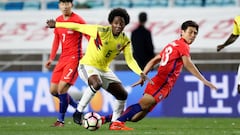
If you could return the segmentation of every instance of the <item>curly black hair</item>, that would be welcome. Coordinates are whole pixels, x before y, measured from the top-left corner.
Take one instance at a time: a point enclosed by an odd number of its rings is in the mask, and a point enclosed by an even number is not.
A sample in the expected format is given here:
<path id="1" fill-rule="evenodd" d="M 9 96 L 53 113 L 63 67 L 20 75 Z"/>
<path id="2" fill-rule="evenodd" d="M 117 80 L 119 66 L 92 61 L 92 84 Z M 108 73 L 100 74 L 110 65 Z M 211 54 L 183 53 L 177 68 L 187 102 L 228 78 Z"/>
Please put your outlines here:
<path id="1" fill-rule="evenodd" d="M 125 9 L 121 8 L 114 8 L 116 9 L 112 9 L 110 13 L 109 12 L 108 20 L 110 24 L 113 22 L 114 17 L 119 16 L 124 18 L 125 24 L 125 25 L 129 24 L 130 20 L 130 19 L 129 15 Z"/>

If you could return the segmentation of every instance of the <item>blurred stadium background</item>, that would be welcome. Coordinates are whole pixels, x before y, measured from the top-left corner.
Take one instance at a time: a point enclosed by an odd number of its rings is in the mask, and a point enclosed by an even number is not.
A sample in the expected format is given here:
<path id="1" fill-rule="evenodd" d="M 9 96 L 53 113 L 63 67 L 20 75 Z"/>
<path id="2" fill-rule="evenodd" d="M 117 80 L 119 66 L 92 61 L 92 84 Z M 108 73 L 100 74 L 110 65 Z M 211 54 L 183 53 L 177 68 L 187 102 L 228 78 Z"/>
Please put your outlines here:
<path id="1" fill-rule="evenodd" d="M 177 85 L 175 91 L 184 91 L 182 97 L 185 101 L 180 101 L 179 106 L 175 108 L 180 111 L 171 112 L 171 108 L 164 108 L 165 112 L 160 109 L 161 116 L 227 116 L 231 117 L 236 116 L 240 113 L 240 105 L 238 105 L 235 78 L 238 65 L 240 62 L 240 56 L 239 41 L 228 47 L 223 51 L 219 53 L 216 52 L 216 46 L 224 42 L 228 37 L 232 30 L 232 23 L 235 16 L 240 14 L 240 0 L 74 0 L 74 11 L 85 18 L 87 22 L 92 23 L 107 24 L 107 15 L 110 9 L 116 7 L 123 7 L 127 9 L 131 16 L 131 21 L 130 25 L 126 27 L 127 34 L 130 35 L 131 30 L 136 26 L 137 16 L 140 11 L 146 11 L 149 16 L 147 27 L 152 30 L 155 48 L 155 52 L 158 53 L 164 45 L 179 36 L 177 29 L 184 20 L 189 19 L 193 19 L 200 23 L 199 37 L 192 46 L 192 59 L 198 67 L 208 78 L 217 77 L 215 80 L 221 89 L 219 93 L 204 93 L 205 97 L 212 101 L 209 103 L 203 103 L 201 94 L 199 93 L 201 97 L 196 96 L 197 103 L 192 105 L 192 110 L 188 113 L 184 107 L 188 106 L 188 93 L 183 90 L 198 90 L 203 88 L 199 81 L 197 86 L 182 86 L 189 82 L 198 82 L 194 79 L 186 80 L 189 76 L 188 73 L 184 73 Z M 46 85 L 45 90 L 48 95 L 49 80 L 51 72 L 44 67 L 44 63 L 47 61 L 51 48 L 53 31 L 45 28 L 45 23 L 47 19 L 54 18 L 61 14 L 58 8 L 58 0 L 0 0 L 0 82 L 0 116 L 11 115 L 19 116 L 24 115 L 34 115 L 40 111 L 43 115 L 50 115 L 42 112 L 55 112 L 47 107 L 51 106 L 42 102 L 38 109 L 29 111 L 25 108 L 34 108 L 34 99 L 39 95 L 35 90 L 40 87 L 37 85 Z M 137 77 L 129 80 L 129 70 L 124 61 L 122 54 L 112 63 L 111 68 L 116 71 L 127 86 L 131 84 L 133 80 L 137 80 Z M 179 99 L 180 94 L 173 92 L 173 96 L 165 102 L 168 105 L 176 105 L 172 102 Z M 20 87 L 20 79 L 27 77 L 33 77 L 33 82 L 23 79 L 22 82 L 27 83 L 26 86 Z M 225 111 L 211 110 L 211 106 L 216 106 L 221 110 L 226 106 Z M 46 84 L 43 84 L 40 80 L 42 76 L 47 78 Z M 83 82 L 77 84 L 75 89 L 81 89 Z M 108 112 L 102 108 L 102 110 L 95 110 L 92 106 L 93 111 L 97 111 Z M 197 107 L 201 111 L 192 111 Z M 54 64 L 58 63 L 56 58 Z M 8 81 L 14 78 L 13 82 Z M 224 80 L 227 75 L 227 81 Z M 15 106 L 15 109 L 9 106 Z M 31 95 L 28 91 L 32 91 Z M 189 93 L 193 95 L 197 93 Z M 206 96 L 207 94 L 212 96 Z M 165 105 L 161 105 L 160 108 Z"/>
<path id="2" fill-rule="evenodd" d="M 239 6 L 239 0 L 76 0 L 74 1 L 75 7 L 76 8 L 110 8 L 117 7 L 134 8 L 145 7 L 143 8 L 152 7 L 159 7 L 157 8 L 166 7 L 187 7 L 191 6 L 200 7 L 210 7 L 215 6 L 219 7 L 232 6 Z M 0 8 L 3 10 L 23 10 L 30 9 L 41 10 L 58 9 L 58 1 L 56 0 L 1 0 Z"/>
<path id="3" fill-rule="evenodd" d="M 14 36 L 14 33 L 9 32 L 4 34 L 5 30 L 4 25 L 6 21 L 9 21 L 8 14 L 19 16 L 21 13 L 27 17 L 30 12 L 35 15 L 29 15 L 29 17 L 37 15 L 40 19 L 43 26 L 46 19 L 57 17 L 56 16 L 61 13 L 58 10 L 58 0 L 0 0 L 0 12 L 2 12 L 1 19 L 0 23 L 2 23 L 1 31 L 2 35 L 1 46 L 9 46 L 0 50 L 0 71 L 46 71 L 43 64 L 48 57 L 49 52 L 49 48 L 45 49 L 44 47 L 36 50 L 30 50 L 26 47 L 20 50 L 19 49 L 15 50 L 13 46 L 11 49 L 11 42 L 6 42 L 3 38 L 8 35 L 10 36 Z M 136 23 L 137 19 L 137 15 L 138 11 L 146 10 L 150 16 L 149 21 L 150 22 L 154 19 L 150 17 L 153 14 L 158 14 L 156 9 L 160 9 L 159 16 L 159 20 L 164 20 L 166 15 L 162 15 L 161 10 L 172 10 L 179 9 L 175 11 L 178 12 L 182 10 L 186 10 L 183 12 L 193 12 L 189 16 L 193 16 L 202 10 L 209 10 L 209 12 L 218 12 L 215 10 L 235 10 L 234 12 L 235 14 L 230 14 L 228 19 L 232 19 L 239 12 L 239 0 L 74 0 L 74 8 L 81 16 L 81 10 L 92 12 L 100 10 L 107 10 L 116 7 L 120 7 L 129 8 L 129 10 L 135 10 L 136 13 L 131 18 L 132 22 Z M 240 54 L 233 49 L 234 52 L 218 53 L 216 58 L 216 52 L 213 48 L 210 52 L 201 49 L 196 53 L 192 52 L 192 56 L 195 62 L 202 70 L 211 71 L 236 71 L 236 64 L 240 63 L 239 55 Z M 215 46 L 223 42 L 231 31 L 231 25 L 229 25 L 225 34 L 222 38 L 216 39 L 216 42 L 214 44 L 208 43 L 209 46 Z M 113 68 L 115 68 L 118 70 L 126 70 L 125 64 L 121 61 L 122 57 L 121 56 L 119 61 L 114 62 Z M 154 42 L 156 50 L 156 53 L 160 51 L 159 46 L 165 45 Z M 52 14 L 44 17 L 49 17 L 42 21 L 41 18 L 41 14 Z M 48 46 L 51 47 L 51 39 L 49 37 Z M 99 22 L 107 20 L 104 18 L 99 18 Z M 222 14 L 217 13 L 216 15 L 220 17 Z M 153 36 L 154 40 L 157 41 L 156 36 Z M 158 40 L 163 40 L 160 35 Z M 24 21 L 19 18 L 19 22 Z M 22 45 L 18 42 L 20 47 Z M 154 8 L 153 12 L 150 11 Z M 204 55 L 200 54 L 204 52 Z M 21 28 L 19 25 L 20 30 L 21 32 Z"/>

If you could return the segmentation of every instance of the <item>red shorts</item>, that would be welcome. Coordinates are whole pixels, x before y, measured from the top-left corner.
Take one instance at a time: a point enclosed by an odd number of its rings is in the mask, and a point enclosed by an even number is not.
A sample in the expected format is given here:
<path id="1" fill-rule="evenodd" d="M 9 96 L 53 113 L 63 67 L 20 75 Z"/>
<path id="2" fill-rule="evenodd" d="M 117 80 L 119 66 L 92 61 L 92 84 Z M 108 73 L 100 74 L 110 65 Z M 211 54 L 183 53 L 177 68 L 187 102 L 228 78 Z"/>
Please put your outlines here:
<path id="1" fill-rule="evenodd" d="M 59 62 L 55 67 L 52 73 L 52 75 L 51 82 L 54 83 L 58 84 L 60 80 L 68 83 L 72 85 L 74 84 L 77 79 L 78 75 L 78 70 L 77 72 L 79 61 L 68 61 L 66 62 Z"/>
<path id="2" fill-rule="evenodd" d="M 156 76 L 152 78 L 152 80 L 154 83 L 153 85 L 149 83 L 147 85 L 145 89 L 144 93 L 146 93 L 153 96 L 155 99 L 157 103 L 158 103 L 167 97 L 170 92 L 172 88 L 172 86 L 167 79 L 163 79 L 157 76 Z"/>

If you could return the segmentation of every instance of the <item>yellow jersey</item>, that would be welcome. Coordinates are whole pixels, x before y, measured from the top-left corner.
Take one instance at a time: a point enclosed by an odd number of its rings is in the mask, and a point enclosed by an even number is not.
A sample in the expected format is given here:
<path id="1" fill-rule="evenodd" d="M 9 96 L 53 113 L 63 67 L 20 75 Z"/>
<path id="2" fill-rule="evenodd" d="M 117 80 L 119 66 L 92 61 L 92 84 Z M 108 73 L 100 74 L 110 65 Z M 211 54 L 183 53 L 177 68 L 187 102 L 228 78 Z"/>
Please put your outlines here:
<path id="1" fill-rule="evenodd" d="M 233 30 L 232 34 L 235 35 L 240 35 L 240 16 L 236 16 L 234 20 Z"/>
<path id="2" fill-rule="evenodd" d="M 68 28 L 72 30 L 80 32 L 86 34 L 90 36 L 90 38 L 85 55 L 84 55 L 80 61 L 80 64 L 84 64 L 88 65 L 93 66 L 103 71 L 109 71 L 109 68 L 110 64 L 116 57 L 118 55 L 123 51 L 124 56 L 127 64 L 132 71 L 139 75 L 142 71 L 133 57 L 132 53 L 132 49 L 130 39 L 126 36 L 124 32 L 120 33 L 118 37 L 113 35 L 111 26 L 92 25 L 90 24 L 82 24 L 67 22 L 56 22 L 56 23 L 55 27 Z"/>

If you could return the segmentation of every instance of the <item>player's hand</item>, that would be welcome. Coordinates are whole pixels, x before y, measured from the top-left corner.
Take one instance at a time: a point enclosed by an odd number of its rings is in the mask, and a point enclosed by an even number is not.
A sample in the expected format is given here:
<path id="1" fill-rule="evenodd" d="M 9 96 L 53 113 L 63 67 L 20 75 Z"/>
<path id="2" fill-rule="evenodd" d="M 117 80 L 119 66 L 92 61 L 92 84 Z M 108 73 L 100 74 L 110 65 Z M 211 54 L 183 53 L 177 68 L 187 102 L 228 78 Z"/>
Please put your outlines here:
<path id="1" fill-rule="evenodd" d="M 53 60 L 49 60 L 45 63 L 45 67 L 48 69 L 50 69 L 52 61 Z"/>
<path id="2" fill-rule="evenodd" d="M 225 46 L 223 45 L 218 45 L 217 48 L 217 52 L 221 51 Z"/>
<path id="3" fill-rule="evenodd" d="M 217 87 L 210 82 L 208 81 L 206 81 L 205 84 L 206 85 L 212 89 L 213 90 L 217 90 Z"/>
<path id="4" fill-rule="evenodd" d="M 50 28 L 55 28 L 56 22 L 54 19 L 49 19 L 51 20 L 47 20 L 47 21 L 46 24 L 47 22 L 47 27 Z"/>
<path id="5" fill-rule="evenodd" d="M 142 86 L 143 86 L 145 81 L 148 80 L 150 84 L 152 84 L 153 86 L 154 83 L 148 76 L 143 73 L 140 74 L 140 79 L 135 83 L 130 86 L 133 87 L 134 87 L 140 84 Z"/>

